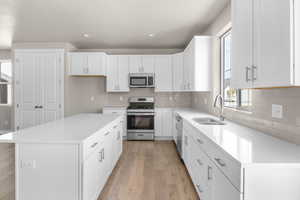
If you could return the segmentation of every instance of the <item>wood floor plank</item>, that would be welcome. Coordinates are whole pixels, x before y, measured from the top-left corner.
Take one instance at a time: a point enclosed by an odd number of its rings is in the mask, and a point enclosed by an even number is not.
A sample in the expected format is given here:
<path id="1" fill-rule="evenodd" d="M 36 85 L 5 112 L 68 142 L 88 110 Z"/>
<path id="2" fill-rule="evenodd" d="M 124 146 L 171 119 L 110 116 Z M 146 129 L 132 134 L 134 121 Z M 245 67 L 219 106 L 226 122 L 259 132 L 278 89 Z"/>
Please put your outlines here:
<path id="1" fill-rule="evenodd" d="M 98 200 L 199 200 L 188 174 L 176 151 L 176 148 L 173 142 L 167 141 L 143 142 L 145 141 L 124 141 L 123 153 L 117 165 L 102 192 Z"/>

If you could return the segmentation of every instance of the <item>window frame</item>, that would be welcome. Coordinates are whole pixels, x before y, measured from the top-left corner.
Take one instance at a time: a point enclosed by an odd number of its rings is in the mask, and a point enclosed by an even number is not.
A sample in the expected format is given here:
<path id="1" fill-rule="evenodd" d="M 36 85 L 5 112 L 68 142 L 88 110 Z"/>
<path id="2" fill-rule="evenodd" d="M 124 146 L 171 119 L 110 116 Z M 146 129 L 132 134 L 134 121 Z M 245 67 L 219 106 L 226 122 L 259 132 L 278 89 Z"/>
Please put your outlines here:
<path id="1" fill-rule="evenodd" d="M 1 82 L 0 80 L 0 85 L 7 85 L 8 88 L 10 85 L 11 89 L 10 97 L 7 96 L 7 103 L 0 103 L 0 106 L 11 106 L 12 104 L 12 98 L 13 94 L 12 87 L 12 82 L 13 82 L 12 80 L 13 76 L 12 61 L 8 59 L 1 59 L 0 62 L 0 75 L 1 73 L 1 67 L 2 63 L 9 63 L 11 64 L 11 68 L 12 74 L 11 80 L 10 80 L 7 82 Z M 9 103 L 9 97 L 11 101 Z"/>
<path id="2" fill-rule="evenodd" d="M 220 66 L 220 72 L 221 70 L 220 77 L 220 84 L 221 94 L 225 102 L 224 87 L 224 78 L 225 73 L 224 68 L 224 61 L 225 55 L 224 48 L 225 44 L 224 38 L 229 35 L 232 34 L 232 29 L 230 26 L 224 33 L 219 36 L 220 42 L 220 61 L 221 59 Z M 249 106 L 242 106 L 242 89 L 236 89 L 236 105 L 233 106 L 227 105 L 226 106 L 224 101 L 224 107 L 227 108 L 239 110 L 244 111 L 250 111 L 251 104 L 251 102 Z M 253 99 L 249 99 L 250 103 L 252 100 Z"/>

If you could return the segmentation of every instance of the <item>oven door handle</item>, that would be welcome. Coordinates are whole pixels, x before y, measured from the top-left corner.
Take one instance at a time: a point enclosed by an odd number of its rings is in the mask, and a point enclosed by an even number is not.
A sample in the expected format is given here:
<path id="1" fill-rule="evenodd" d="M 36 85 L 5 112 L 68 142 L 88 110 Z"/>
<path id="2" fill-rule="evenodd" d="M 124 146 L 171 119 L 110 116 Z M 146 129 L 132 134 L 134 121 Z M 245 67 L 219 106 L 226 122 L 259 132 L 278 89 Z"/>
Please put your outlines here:
<path id="1" fill-rule="evenodd" d="M 155 113 L 127 113 L 127 116 L 155 116 Z"/>

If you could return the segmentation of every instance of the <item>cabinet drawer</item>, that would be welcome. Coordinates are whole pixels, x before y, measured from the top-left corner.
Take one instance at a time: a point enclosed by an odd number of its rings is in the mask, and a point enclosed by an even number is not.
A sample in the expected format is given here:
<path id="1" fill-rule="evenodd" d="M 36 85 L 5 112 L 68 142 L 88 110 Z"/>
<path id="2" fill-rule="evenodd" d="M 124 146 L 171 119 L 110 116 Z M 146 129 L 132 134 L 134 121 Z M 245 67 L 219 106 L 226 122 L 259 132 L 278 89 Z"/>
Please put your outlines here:
<path id="1" fill-rule="evenodd" d="M 211 159 L 215 164 L 224 174 L 235 187 L 241 192 L 242 192 L 241 181 L 242 171 L 241 164 L 237 161 L 232 158 L 232 157 L 218 147 L 216 145 L 215 148 L 211 151 L 209 156 Z"/>
<path id="2" fill-rule="evenodd" d="M 112 131 L 113 127 L 114 126 L 116 126 L 116 123 L 115 125 L 111 126 L 110 127 L 99 131 L 94 134 L 84 141 L 83 146 L 83 156 L 85 160 L 92 152 L 93 152 L 99 147 L 104 140 L 106 135 Z"/>
<path id="3" fill-rule="evenodd" d="M 191 135 L 195 142 L 195 145 L 207 154 L 209 155 L 213 146 L 211 141 L 202 133 L 198 130 L 191 126 L 190 124 L 186 123 L 185 122 L 184 126 L 187 132 Z"/>

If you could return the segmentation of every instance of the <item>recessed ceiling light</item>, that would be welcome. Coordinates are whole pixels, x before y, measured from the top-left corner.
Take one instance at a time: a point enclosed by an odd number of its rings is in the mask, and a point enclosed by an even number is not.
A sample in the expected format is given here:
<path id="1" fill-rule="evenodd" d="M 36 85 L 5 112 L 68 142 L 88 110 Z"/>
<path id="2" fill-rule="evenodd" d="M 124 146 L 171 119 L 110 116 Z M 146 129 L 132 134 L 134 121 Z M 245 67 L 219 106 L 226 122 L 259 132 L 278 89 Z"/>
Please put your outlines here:
<path id="1" fill-rule="evenodd" d="M 83 37 L 88 38 L 89 38 L 89 34 L 85 33 L 84 32 Z"/>
<path id="2" fill-rule="evenodd" d="M 152 33 L 147 36 L 151 37 L 154 37 L 156 35 Z"/>

